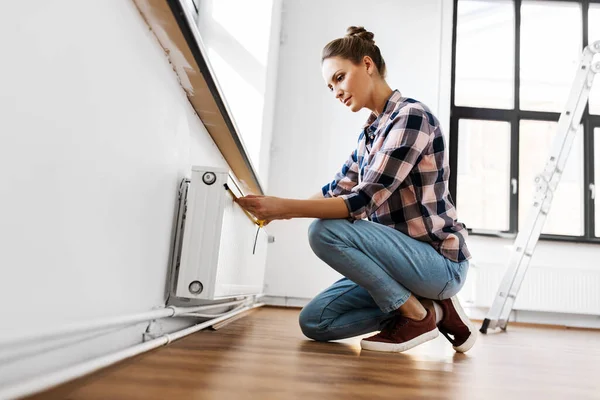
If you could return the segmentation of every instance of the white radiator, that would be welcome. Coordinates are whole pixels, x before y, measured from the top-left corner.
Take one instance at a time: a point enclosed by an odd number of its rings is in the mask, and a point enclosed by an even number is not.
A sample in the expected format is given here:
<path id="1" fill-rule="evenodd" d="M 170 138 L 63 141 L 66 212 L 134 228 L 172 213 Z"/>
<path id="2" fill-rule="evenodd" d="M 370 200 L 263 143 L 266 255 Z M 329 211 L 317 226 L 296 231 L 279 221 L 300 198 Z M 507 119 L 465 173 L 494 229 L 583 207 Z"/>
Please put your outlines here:
<path id="1" fill-rule="evenodd" d="M 600 315 L 600 270 L 570 268 L 566 267 L 562 268 L 535 266 L 530 266 L 527 272 L 515 303 L 514 310 L 521 310 L 594 315 Z M 505 271 L 506 265 L 477 263 L 475 269 L 475 307 L 491 307 L 493 301 Z"/>
<path id="2" fill-rule="evenodd" d="M 244 295 L 253 295 L 262 293 L 266 261 L 266 248 L 269 238 L 263 227 L 260 229 L 234 200 L 227 187 L 239 197 L 241 193 L 237 185 L 230 175 L 228 170 L 204 167 L 193 167 L 191 179 L 182 181 L 179 193 L 179 205 L 170 281 L 171 295 L 177 298 L 211 300 L 222 299 Z"/>

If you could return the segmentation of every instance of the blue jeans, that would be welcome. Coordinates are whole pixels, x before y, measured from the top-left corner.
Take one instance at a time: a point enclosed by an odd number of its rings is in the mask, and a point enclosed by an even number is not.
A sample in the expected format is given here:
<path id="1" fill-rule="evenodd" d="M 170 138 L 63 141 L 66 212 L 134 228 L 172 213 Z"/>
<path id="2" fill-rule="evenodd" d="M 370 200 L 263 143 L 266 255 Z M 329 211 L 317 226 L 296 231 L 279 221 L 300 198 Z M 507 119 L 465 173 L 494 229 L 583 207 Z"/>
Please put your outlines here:
<path id="1" fill-rule="evenodd" d="M 443 300 L 454 296 L 463 286 L 468 270 L 468 261 L 454 262 L 439 254 L 430 244 L 416 240 L 394 229 L 374 222 L 359 220 L 351 222 L 345 219 L 314 220 L 309 229 L 309 242 L 316 255 L 334 269 L 345 276 L 317 296 L 301 310 L 299 322 L 302 331 L 309 338 L 320 341 L 338 340 L 380 330 L 393 316 L 392 312 L 405 303 L 411 294 L 424 298 Z"/>

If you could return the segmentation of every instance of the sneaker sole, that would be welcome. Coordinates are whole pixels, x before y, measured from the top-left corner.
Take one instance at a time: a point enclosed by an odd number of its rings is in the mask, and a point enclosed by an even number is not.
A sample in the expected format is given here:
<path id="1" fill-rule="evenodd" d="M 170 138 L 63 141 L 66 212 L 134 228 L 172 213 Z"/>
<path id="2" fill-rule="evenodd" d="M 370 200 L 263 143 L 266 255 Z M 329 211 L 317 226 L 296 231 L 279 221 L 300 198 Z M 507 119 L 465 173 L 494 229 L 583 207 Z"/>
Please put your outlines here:
<path id="1" fill-rule="evenodd" d="M 454 308 L 457 312 L 461 320 L 469 329 L 471 333 L 468 338 L 464 343 L 459 346 L 453 346 L 453 349 L 458 352 L 463 353 L 471 349 L 475 343 L 477 338 L 477 331 L 466 314 L 455 295 L 451 299 Z"/>
<path id="2" fill-rule="evenodd" d="M 403 352 L 419 345 L 426 342 L 434 339 L 439 336 L 439 332 L 437 328 L 433 330 L 428 332 L 427 332 L 408 341 L 403 343 L 390 343 L 380 342 L 361 340 L 360 344 L 362 349 L 366 350 L 384 352 Z"/>

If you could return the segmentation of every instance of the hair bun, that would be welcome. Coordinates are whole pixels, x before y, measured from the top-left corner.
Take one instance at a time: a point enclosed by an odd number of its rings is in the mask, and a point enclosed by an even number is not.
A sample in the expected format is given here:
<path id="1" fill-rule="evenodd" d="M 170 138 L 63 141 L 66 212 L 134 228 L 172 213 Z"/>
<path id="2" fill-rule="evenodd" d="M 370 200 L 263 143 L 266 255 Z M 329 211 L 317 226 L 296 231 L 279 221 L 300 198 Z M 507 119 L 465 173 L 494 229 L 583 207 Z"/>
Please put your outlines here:
<path id="1" fill-rule="evenodd" d="M 371 32 L 367 31 L 364 27 L 360 26 L 358 27 L 354 26 L 351 26 L 347 28 L 347 30 L 346 37 L 357 37 L 359 38 L 367 41 L 374 45 L 375 43 L 373 39 L 374 39 L 374 34 Z"/>

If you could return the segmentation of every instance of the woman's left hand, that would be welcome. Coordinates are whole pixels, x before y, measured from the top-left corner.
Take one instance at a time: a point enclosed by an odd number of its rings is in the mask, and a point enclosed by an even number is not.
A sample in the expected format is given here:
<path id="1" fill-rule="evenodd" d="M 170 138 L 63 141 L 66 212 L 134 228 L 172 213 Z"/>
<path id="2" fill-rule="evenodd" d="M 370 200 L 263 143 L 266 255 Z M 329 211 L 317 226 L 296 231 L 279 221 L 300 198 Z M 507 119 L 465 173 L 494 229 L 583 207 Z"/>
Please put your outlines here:
<path id="1" fill-rule="evenodd" d="M 257 219 L 269 221 L 277 219 L 286 219 L 287 208 L 286 208 L 285 199 L 271 196 L 263 196 L 249 195 L 239 198 L 237 201 L 240 206 L 255 216 Z"/>

